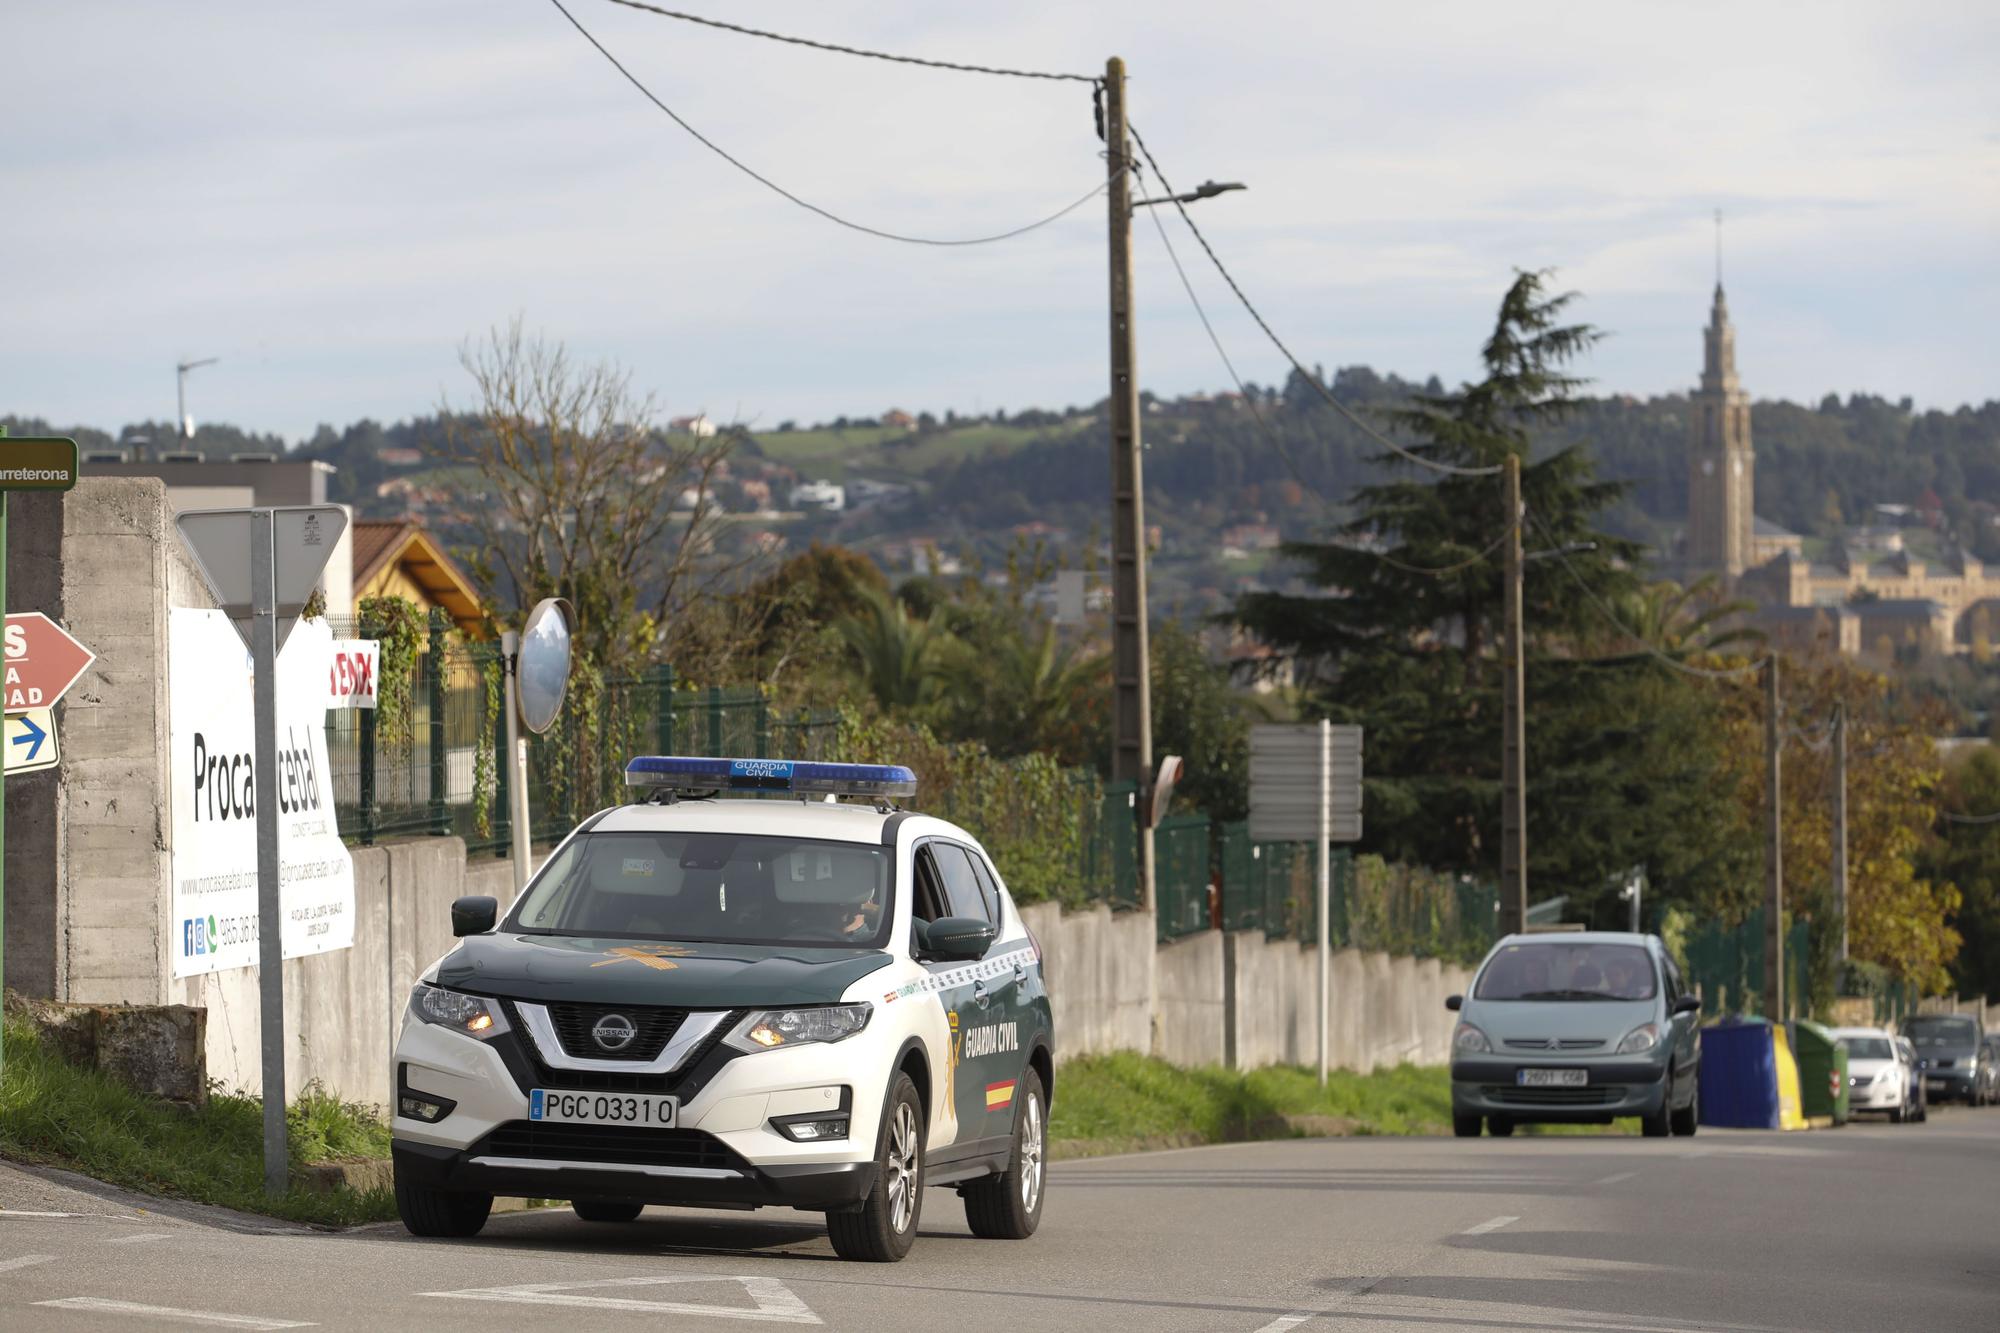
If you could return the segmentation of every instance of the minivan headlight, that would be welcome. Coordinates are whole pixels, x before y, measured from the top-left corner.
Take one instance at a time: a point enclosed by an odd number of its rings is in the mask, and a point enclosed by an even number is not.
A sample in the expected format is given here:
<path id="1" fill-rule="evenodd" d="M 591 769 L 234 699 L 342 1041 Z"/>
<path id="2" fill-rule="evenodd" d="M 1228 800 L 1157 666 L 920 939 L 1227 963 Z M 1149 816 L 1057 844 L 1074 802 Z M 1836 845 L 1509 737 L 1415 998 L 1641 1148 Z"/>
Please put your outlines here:
<path id="1" fill-rule="evenodd" d="M 749 1014 L 723 1041 L 739 1051 L 751 1052 L 805 1044 L 838 1042 L 859 1032 L 866 1026 L 872 1013 L 872 1005 L 862 1004 L 757 1011 Z"/>
<path id="2" fill-rule="evenodd" d="M 1455 1029 L 1452 1042 L 1453 1050 L 1455 1054 L 1471 1054 L 1490 1053 L 1492 1048 L 1486 1035 L 1474 1025 L 1461 1021 Z"/>
<path id="3" fill-rule="evenodd" d="M 1659 1027 L 1651 1022 L 1637 1026 L 1623 1038 L 1617 1049 L 1617 1054 L 1635 1054 L 1650 1051 L 1658 1045 L 1660 1040 Z"/>
<path id="4" fill-rule="evenodd" d="M 422 1021 L 453 1029 L 482 1040 L 506 1032 L 508 1027 L 498 1001 L 420 982 L 413 989 L 410 1004 L 411 1013 Z"/>

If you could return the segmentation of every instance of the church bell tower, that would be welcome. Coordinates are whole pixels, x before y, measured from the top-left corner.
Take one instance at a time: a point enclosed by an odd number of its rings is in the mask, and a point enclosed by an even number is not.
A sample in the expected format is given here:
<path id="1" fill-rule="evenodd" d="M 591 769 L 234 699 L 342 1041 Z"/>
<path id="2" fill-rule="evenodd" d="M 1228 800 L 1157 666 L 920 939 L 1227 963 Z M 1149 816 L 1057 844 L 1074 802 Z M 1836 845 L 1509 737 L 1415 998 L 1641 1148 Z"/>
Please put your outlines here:
<path id="1" fill-rule="evenodd" d="M 1685 544 L 1689 574 L 1721 573 L 1732 582 L 1754 563 L 1753 468 L 1749 401 L 1737 378 L 1734 354 L 1734 333 L 1718 273 L 1710 321 L 1705 333 L 1705 362 L 1699 388 L 1691 399 L 1689 466 L 1689 519 Z"/>

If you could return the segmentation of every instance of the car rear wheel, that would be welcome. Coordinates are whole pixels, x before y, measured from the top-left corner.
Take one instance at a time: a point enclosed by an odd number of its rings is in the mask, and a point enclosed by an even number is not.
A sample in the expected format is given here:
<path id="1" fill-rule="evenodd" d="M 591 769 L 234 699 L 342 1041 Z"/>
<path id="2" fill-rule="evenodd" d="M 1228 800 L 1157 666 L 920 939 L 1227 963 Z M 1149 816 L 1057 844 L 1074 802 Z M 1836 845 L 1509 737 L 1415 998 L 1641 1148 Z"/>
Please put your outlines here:
<path id="1" fill-rule="evenodd" d="M 573 1200 L 571 1206 L 577 1217 L 584 1221 L 596 1223 L 628 1223 L 637 1219 L 643 1211 L 643 1205 L 635 1202 L 606 1201 L 602 1200 Z"/>
<path id="2" fill-rule="evenodd" d="M 828 1212 L 827 1224 L 834 1251 L 845 1260 L 866 1262 L 894 1262 L 906 1256 L 915 1238 L 923 1194 L 924 1152 L 924 1108 L 909 1074 L 899 1071 L 890 1089 L 879 1137 L 876 1184 L 860 1208 L 851 1212 Z"/>
<path id="3" fill-rule="evenodd" d="M 962 1190 L 968 1226 L 977 1237 L 1018 1240 L 1035 1234 L 1042 1206 L 1045 1171 L 1046 1129 L 1042 1086 L 1039 1074 L 1030 1069 L 1019 1080 L 1019 1112 L 1016 1121 L 1013 1150 L 1008 1169 L 1000 1175 L 968 1185 Z"/>
<path id="4" fill-rule="evenodd" d="M 411 1183 L 398 1176 L 394 1191 L 399 1215 L 408 1232 L 418 1237 L 468 1238 L 477 1234 L 488 1220 L 494 1197 L 490 1194 L 440 1190 Z"/>
<path id="5" fill-rule="evenodd" d="M 1476 1114 L 1467 1115 L 1454 1113 L 1452 1120 L 1454 1136 L 1462 1138 L 1480 1136 L 1483 1118 Z"/>
<path id="6" fill-rule="evenodd" d="M 1489 1134 L 1495 1137 L 1507 1137 L 1513 1135 L 1515 1128 L 1515 1123 L 1511 1120 L 1497 1116 L 1487 1118 L 1487 1127 Z"/>

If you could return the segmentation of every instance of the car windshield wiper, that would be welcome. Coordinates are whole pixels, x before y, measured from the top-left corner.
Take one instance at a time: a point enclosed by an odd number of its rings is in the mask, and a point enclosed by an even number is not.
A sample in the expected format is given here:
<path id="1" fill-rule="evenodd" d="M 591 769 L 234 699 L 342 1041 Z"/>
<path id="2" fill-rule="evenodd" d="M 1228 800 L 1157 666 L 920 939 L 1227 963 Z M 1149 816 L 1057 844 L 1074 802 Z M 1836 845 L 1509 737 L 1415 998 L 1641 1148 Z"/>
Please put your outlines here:
<path id="1" fill-rule="evenodd" d="M 1542 1000 L 1568 1001 L 1573 1000 L 1614 1000 L 1622 998 L 1599 991 L 1572 989 L 1527 992 L 1513 998 L 1521 1000 L 1535 1001 Z"/>

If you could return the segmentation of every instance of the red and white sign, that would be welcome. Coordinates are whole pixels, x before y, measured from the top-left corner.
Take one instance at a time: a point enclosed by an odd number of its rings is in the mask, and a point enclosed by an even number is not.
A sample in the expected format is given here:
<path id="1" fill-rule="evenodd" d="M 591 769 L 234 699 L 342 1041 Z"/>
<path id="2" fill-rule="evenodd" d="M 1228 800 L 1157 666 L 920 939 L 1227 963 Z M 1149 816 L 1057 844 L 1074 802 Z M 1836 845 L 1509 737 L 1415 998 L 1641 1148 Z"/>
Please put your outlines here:
<path id="1" fill-rule="evenodd" d="M 10 714 L 52 707 L 94 661 L 96 655 L 41 612 L 7 614 L 4 633 L 4 712 Z"/>
<path id="2" fill-rule="evenodd" d="M 376 706 L 379 674 L 379 642 L 370 640 L 334 640 L 331 644 L 328 709 L 371 709 Z"/>

